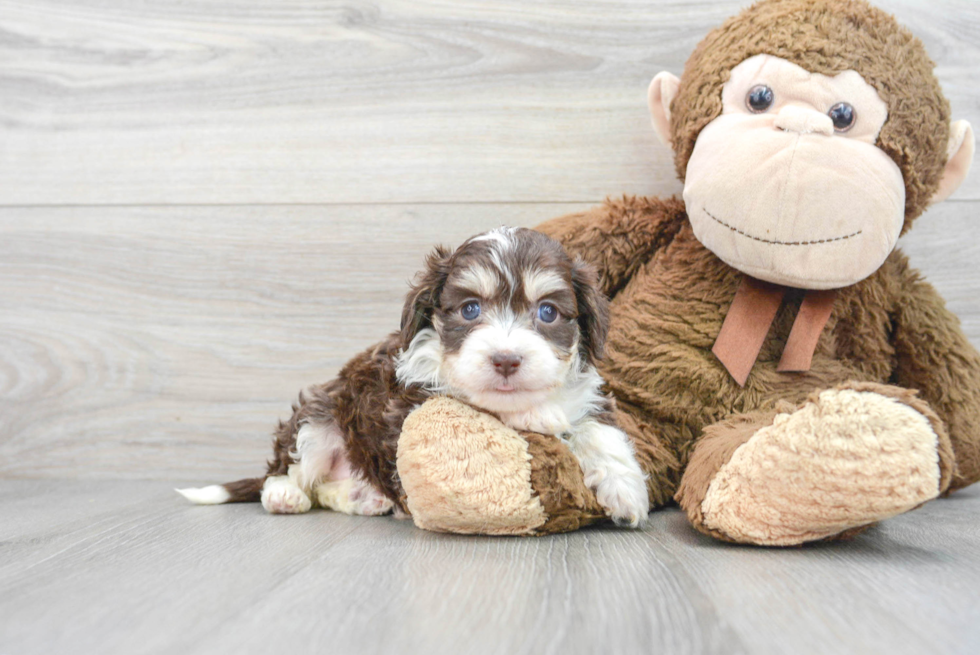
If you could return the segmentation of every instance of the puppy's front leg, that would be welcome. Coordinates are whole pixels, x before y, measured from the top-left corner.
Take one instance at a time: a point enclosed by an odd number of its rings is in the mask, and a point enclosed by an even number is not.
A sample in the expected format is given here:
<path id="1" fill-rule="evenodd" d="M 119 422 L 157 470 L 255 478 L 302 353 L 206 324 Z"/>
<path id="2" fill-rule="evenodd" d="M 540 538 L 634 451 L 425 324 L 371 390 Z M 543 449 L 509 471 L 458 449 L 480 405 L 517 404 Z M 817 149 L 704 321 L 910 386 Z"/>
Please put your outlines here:
<path id="1" fill-rule="evenodd" d="M 603 424 L 593 419 L 587 419 L 573 428 L 567 438 L 570 449 L 578 458 L 582 467 L 586 484 L 596 492 L 598 502 L 618 525 L 640 527 L 646 520 L 649 510 L 649 498 L 645 482 L 646 478 L 635 458 L 633 448 L 626 434 L 614 426 Z"/>
<path id="2" fill-rule="evenodd" d="M 571 430 L 571 425 L 563 408 L 556 404 L 544 404 L 527 411 L 501 414 L 501 419 L 504 424 L 514 429 L 558 436 Z"/>

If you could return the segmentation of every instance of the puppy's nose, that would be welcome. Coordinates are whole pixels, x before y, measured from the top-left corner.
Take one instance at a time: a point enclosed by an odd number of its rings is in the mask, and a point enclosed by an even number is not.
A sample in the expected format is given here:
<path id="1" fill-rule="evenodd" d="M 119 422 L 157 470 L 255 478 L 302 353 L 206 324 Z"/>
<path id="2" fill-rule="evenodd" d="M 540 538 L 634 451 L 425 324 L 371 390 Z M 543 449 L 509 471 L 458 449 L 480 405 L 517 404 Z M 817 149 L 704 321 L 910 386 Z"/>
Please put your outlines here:
<path id="1" fill-rule="evenodd" d="M 496 353 L 491 357 L 491 361 L 497 373 L 505 377 L 512 375 L 519 367 L 522 361 L 522 357 L 513 353 Z"/>

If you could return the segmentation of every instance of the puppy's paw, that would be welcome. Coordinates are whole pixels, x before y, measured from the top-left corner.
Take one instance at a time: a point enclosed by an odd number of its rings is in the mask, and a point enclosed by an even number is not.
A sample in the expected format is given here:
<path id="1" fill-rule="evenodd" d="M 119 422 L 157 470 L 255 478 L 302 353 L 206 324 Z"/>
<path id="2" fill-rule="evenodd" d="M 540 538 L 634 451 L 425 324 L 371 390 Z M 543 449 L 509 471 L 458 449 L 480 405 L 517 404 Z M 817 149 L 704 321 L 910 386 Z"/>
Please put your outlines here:
<path id="1" fill-rule="evenodd" d="M 290 514 L 305 513 L 311 509 L 311 499 L 287 476 L 268 477 L 264 485 L 261 497 L 262 506 L 268 512 L 278 514 Z"/>
<path id="2" fill-rule="evenodd" d="M 316 489 L 317 500 L 320 506 L 351 515 L 358 515 L 375 516 L 387 514 L 393 510 L 395 504 L 381 492 L 366 481 L 350 478 L 342 480 L 326 482 L 319 485 Z"/>
<path id="3" fill-rule="evenodd" d="M 644 476 L 638 472 L 626 469 L 618 471 L 594 469 L 586 472 L 586 483 L 596 491 L 597 500 L 617 525 L 624 527 L 638 528 L 645 524 L 649 511 L 649 499 Z"/>
<path id="4" fill-rule="evenodd" d="M 394 503 L 380 491 L 366 481 L 356 481 L 349 494 L 349 502 L 354 511 L 353 513 L 370 516 L 374 516 L 386 514 L 392 511 L 394 507 Z"/>
<path id="5" fill-rule="evenodd" d="M 378 516 L 389 513 L 396 506 L 389 498 L 366 482 L 359 482 L 351 489 L 350 500 L 351 504 L 357 509 L 357 513 L 366 516 Z"/>
<path id="6" fill-rule="evenodd" d="M 504 424 L 514 429 L 549 435 L 558 435 L 571 430 L 571 425 L 563 409 L 557 406 L 543 406 L 524 412 L 502 416 Z"/>

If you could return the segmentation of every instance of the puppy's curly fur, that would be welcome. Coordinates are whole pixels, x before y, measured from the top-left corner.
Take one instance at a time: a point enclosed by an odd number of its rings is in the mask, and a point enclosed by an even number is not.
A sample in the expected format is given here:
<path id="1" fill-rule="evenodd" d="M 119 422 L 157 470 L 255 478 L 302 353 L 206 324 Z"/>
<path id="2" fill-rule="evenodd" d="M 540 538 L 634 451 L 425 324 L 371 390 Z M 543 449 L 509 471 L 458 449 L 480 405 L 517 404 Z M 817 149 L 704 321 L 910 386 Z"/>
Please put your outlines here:
<path id="1" fill-rule="evenodd" d="M 571 260 L 555 240 L 524 228 L 502 228 L 471 238 L 456 250 L 436 248 L 403 305 L 401 329 L 349 361 L 335 379 L 302 392 L 289 420 L 280 423 L 275 436 L 274 453 L 265 476 L 199 489 L 178 490 L 192 501 L 202 503 L 261 501 L 268 512 L 298 513 L 317 505 L 355 514 L 409 513 L 396 468 L 397 441 L 406 416 L 433 394 L 449 395 L 495 415 L 512 428 L 554 435 L 565 440 L 581 462 L 587 482 L 596 489 L 599 501 L 616 521 L 636 526 L 645 519 L 648 508 L 645 484 L 627 436 L 613 425 L 612 400 L 601 391 L 602 381 L 594 367 L 603 350 L 608 321 L 607 300 L 598 292 L 595 272 L 582 262 Z"/>

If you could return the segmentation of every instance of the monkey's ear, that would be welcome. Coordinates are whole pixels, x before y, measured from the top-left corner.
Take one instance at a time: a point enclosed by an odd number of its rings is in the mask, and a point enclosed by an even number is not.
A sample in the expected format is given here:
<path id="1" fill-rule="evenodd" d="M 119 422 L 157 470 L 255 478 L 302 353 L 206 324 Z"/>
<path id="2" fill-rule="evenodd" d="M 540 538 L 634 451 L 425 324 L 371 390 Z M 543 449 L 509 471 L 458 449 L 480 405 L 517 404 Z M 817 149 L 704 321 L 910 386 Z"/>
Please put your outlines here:
<path id="1" fill-rule="evenodd" d="M 654 129 L 660 141 L 668 147 L 672 147 L 670 135 L 670 118 L 671 114 L 670 107 L 672 101 L 677 95 L 680 81 L 678 77 L 668 72 L 660 72 L 652 81 L 648 90 L 648 103 Z"/>
<path id="2" fill-rule="evenodd" d="M 445 284 L 451 269 L 450 261 L 453 252 L 442 246 L 438 246 L 427 256 L 425 270 L 417 276 L 406 298 L 401 317 L 401 336 L 406 347 L 421 330 L 432 325 L 432 316 L 438 305 L 439 297 Z"/>
<path id="3" fill-rule="evenodd" d="M 947 154 L 948 158 L 940 184 L 930 201 L 933 204 L 943 201 L 951 195 L 960 185 L 966 177 L 970 169 L 974 157 L 975 149 L 974 135 L 970 124 L 964 120 L 953 122 L 950 129 L 950 136 Z"/>
<path id="4" fill-rule="evenodd" d="M 597 274 L 591 266 L 580 260 L 576 260 L 573 264 L 571 275 L 578 311 L 578 321 L 581 338 L 581 354 L 589 364 L 595 365 L 602 356 L 608 329 L 609 316 L 608 299 L 599 291 Z"/>

